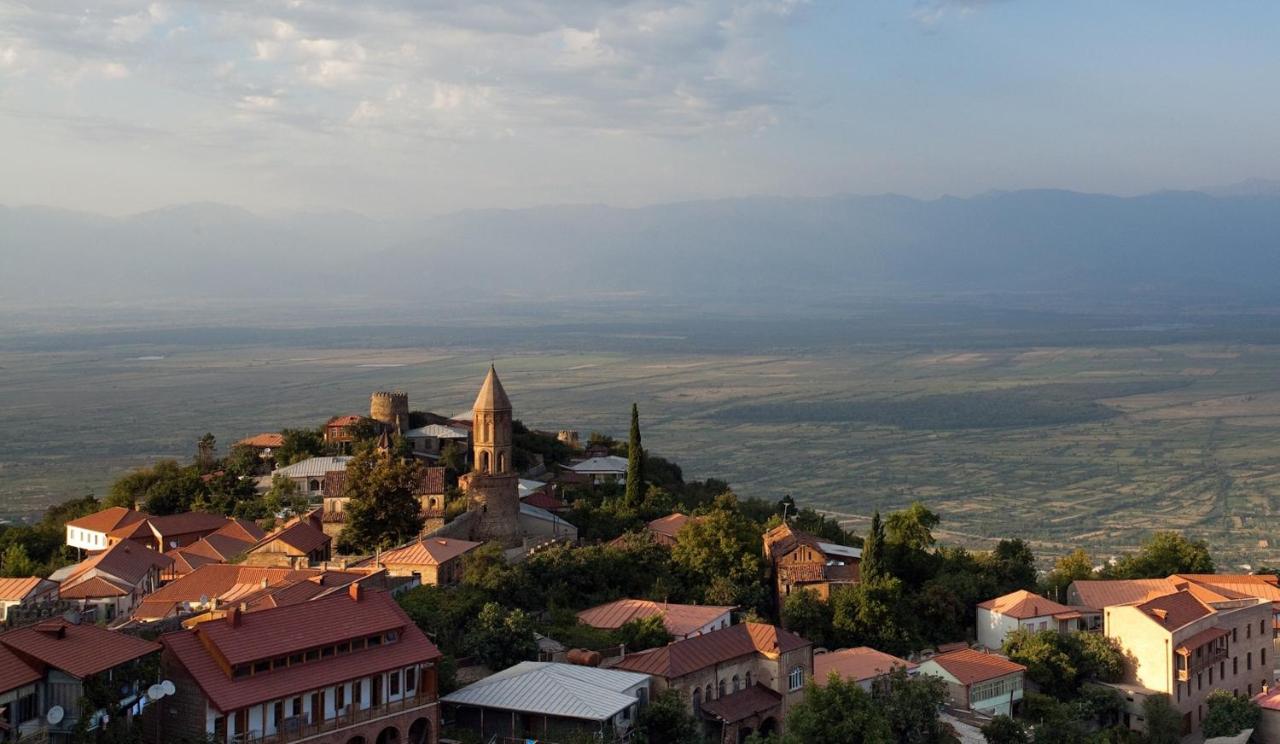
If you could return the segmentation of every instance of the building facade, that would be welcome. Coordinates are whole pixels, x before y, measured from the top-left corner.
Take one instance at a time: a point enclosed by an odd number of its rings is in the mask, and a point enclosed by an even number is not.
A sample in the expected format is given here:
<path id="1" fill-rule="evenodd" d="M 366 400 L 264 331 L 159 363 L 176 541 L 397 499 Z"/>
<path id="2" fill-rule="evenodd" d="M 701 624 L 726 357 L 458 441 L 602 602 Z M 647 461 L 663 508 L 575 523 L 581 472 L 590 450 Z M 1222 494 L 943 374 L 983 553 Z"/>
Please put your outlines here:
<path id="1" fill-rule="evenodd" d="M 1050 630 L 1061 633 L 1084 630 L 1083 615 L 1079 610 L 1058 603 L 1025 590 L 1019 591 L 977 604 L 977 637 L 979 645 L 991 650 L 999 651 L 1008 635 L 1019 629 L 1035 632 Z"/>

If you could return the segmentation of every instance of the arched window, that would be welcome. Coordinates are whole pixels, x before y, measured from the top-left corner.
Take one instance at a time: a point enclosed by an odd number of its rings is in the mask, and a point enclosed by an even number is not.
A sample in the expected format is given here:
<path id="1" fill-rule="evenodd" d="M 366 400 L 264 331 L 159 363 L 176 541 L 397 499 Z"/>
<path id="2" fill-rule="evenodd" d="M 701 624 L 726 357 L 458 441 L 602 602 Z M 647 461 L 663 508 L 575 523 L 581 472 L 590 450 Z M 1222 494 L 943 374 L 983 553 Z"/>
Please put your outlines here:
<path id="1" fill-rule="evenodd" d="M 497 466 L 496 473 L 505 473 L 507 470 L 506 458 L 505 453 L 499 453 L 497 457 Z"/>
<path id="2" fill-rule="evenodd" d="M 735 674 L 732 679 L 732 688 L 734 692 L 739 691 L 740 687 L 740 677 Z"/>
<path id="3" fill-rule="evenodd" d="M 795 691 L 801 689 L 804 685 L 804 671 L 803 667 L 798 666 L 791 669 L 789 676 L 789 691 Z"/>
<path id="4" fill-rule="evenodd" d="M 718 697 L 723 697 L 726 693 L 726 683 L 724 679 L 720 679 L 718 683 Z"/>
<path id="5" fill-rule="evenodd" d="M 320 488 L 320 484 L 319 480 L 315 479 L 310 479 L 308 486 L 308 491 L 318 491 Z"/>
<path id="6" fill-rule="evenodd" d="M 489 453 L 481 451 L 480 456 L 480 471 L 483 473 L 489 473 Z"/>
<path id="7" fill-rule="evenodd" d="M 493 442 L 493 426 L 490 418 L 486 417 L 484 425 L 485 439 L 486 442 Z"/>
<path id="8" fill-rule="evenodd" d="M 745 675 L 745 684 L 746 688 L 751 688 L 753 685 L 752 673 L 748 670 Z"/>
<path id="9" fill-rule="evenodd" d="M 704 698 L 706 701 L 710 701 L 713 699 L 711 686 L 708 684 L 705 688 L 704 694 Z"/>
<path id="10" fill-rule="evenodd" d="M 702 697 L 701 688 L 694 688 L 692 695 L 692 702 L 695 713 L 701 710 Z"/>

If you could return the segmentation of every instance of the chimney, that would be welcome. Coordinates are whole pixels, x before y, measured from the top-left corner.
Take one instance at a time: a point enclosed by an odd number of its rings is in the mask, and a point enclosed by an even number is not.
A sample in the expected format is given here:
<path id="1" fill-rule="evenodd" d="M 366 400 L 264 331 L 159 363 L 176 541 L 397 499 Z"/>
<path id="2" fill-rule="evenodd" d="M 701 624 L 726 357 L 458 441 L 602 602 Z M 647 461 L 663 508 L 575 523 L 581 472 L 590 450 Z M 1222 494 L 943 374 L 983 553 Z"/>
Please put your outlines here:
<path id="1" fill-rule="evenodd" d="M 1153 608 L 1151 611 L 1153 615 L 1155 615 L 1162 623 L 1166 620 L 1168 614 L 1166 610 L 1161 608 Z"/>
<path id="2" fill-rule="evenodd" d="M 263 578 L 260 583 L 260 588 L 265 590 L 269 587 L 269 583 L 267 579 Z"/>
<path id="3" fill-rule="evenodd" d="M 362 585 L 357 582 L 353 582 L 349 587 L 349 597 L 355 602 L 360 602 L 363 597 L 363 592 Z"/>
<path id="4" fill-rule="evenodd" d="M 226 614 L 226 620 L 228 625 L 233 628 L 237 628 L 241 626 L 242 614 L 242 609 L 239 607 L 234 607 Z"/>

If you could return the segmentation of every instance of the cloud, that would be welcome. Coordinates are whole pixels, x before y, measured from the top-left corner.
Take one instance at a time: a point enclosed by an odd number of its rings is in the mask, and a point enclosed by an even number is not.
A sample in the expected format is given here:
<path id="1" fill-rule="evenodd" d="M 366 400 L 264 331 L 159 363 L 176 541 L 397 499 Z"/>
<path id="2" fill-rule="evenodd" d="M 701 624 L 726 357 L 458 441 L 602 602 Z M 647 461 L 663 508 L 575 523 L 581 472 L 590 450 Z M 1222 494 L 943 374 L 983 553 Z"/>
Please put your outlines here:
<path id="1" fill-rule="evenodd" d="M 916 5 L 912 12 L 912 18 L 923 25 L 928 26 L 934 26 L 951 16 L 965 16 L 973 14 L 982 8 L 1003 0 L 917 0 Z"/>

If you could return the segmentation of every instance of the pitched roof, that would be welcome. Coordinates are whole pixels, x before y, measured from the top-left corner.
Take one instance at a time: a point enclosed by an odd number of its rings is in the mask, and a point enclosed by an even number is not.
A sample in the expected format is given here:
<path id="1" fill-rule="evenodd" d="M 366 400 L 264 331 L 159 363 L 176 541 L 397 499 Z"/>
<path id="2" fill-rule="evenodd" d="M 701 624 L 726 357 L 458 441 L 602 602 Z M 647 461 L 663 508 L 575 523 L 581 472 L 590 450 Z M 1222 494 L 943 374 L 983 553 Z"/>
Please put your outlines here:
<path id="1" fill-rule="evenodd" d="M 982 652 L 971 649 L 961 649 L 937 655 L 923 663 L 934 662 L 958 680 L 963 686 L 1019 672 L 1025 672 L 1026 668 L 1002 656 Z"/>
<path id="2" fill-rule="evenodd" d="M 283 446 L 284 440 L 283 435 L 279 433 L 262 433 L 236 441 L 235 446 L 244 446 L 258 448 L 269 448 L 273 449 Z"/>
<path id="3" fill-rule="evenodd" d="M 366 591 L 357 611 L 351 611 L 352 599 L 343 593 L 306 603 L 245 614 L 236 628 L 223 619 L 200 623 L 192 629 L 165 634 L 159 639 L 188 671 L 213 705 L 223 713 L 267 700 L 276 699 L 405 666 L 437 660 L 441 653 L 386 592 Z M 292 651 L 370 635 L 398 628 L 398 639 L 378 646 L 237 679 L 225 673 L 202 642 L 206 642 L 230 658 L 255 660 L 285 655 Z"/>
<path id="4" fill-rule="evenodd" d="M 736 608 L 732 606 L 709 606 L 678 604 L 670 604 L 638 599 L 621 599 L 578 612 L 577 617 L 584 623 L 593 627 L 605 629 L 616 629 L 633 620 L 659 615 L 669 633 L 678 638 L 697 632 L 703 627 Z"/>
<path id="5" fill-rule="evenodd" d="M 537 490 L 524 497 L 522 501 L 534 507 L 550 511 L 564 509 L 566 506 L 563 502 L 547 493 L 545 490 Z"/>
<path id="6" fill-rule="evenodd" d="M 1216 590 L 1265 599 L 1274 602 L 1280 602 L 1280 577 L 1268 574 L 1175 574 L 1168 577 L 1172 580 L 1185 580 L 1193 584 L 1208 587 Z"/>
<path id="7" fill-rule="evenodd" d="M 29 663 L 2 645 L 0 645 L 0 693 L 8 692 L 39 681 L 42 677 L 41 671 L 34 665 Z"/>
<path id="8" fill-rule="evenodd" d="M 1173 591 L 1174 587 L 1167 578 L 1157 579 L 1111 580 L 1077 580 L 1072 584 L 1083 606 L 1097 610 L 1116 605 L 1130 604 Z"/>
<path id="9" fill-rule="evenodd" d="M 323 456 L 309 458 L 273 471 L 273 476 L 277 474 L 292 478 L 323 478 L 329 471 L 345 470 L 351 458 L 350 456 Z"/>
<path id="10" fill-rule="evenodd" d="M 220 562 L 225 562 L 253 547 L 257 541 L 241 539 L 225 534 L 213 533 L 180 550 L 216 560 Z"/>
<path id="11" fill-rule="evenodd" d="M 411 429 L 404 434 L 405 438 L 426 437 L 444 439 L 466 439 L 470 436 L 470 432 L 464 428 L 435 423 Z"/>
<path id="12" fill-rule="evenodd" d="M 770 710 L 778 706 L 782 698 L 781 694 L 756 682 L 751 686 L 710 701 L 704 701 L 701 705 L 702 712 L 706 715 L 726 723 L 733 723 Z"/>
<path id="13" fill-rule="evenodd" d="M 473 405 L 473 411 L 512 411 L 512 405 L 498 377 L 495 367 L 491 365 Z"/>
<path id="14" fill-rule="evenodd" d="M 110 507 L 68 522 L 66 526 L 97 532 L 107 533 L 126 525 L 142 521 L 148 515 L 123 507 Z"/>
<path id="15" fill-rule="evenodd" d="M 87 579 L 77 582 L 72 586 L 60 589 L 59 594 L 60 599 L 92 599 L 108 597 L 120 597 L 132 595 L 135 586 L 126 584 L 100 576 L 93 576 Z"/>
<path id="16" fill-rule="evenodd" d="M 647 524 L 647 529 L 652 532 L 675 539 L 680 530 L 690 521 L 690 517 L 682 513 L 677 512 L 651 521 Z"/>
<path id="17" fill-rule="evenodd" d="M 847 680 L 860 681 L 872 679 L 889 673 L 895 668 L 914 669 L 917 665 L 911 662 L 866 646 L 839 650 L 814 656 L 814 679 L 816 684 L 825 685 L 830 674 L 834 673 Z"/>
<path id="18" fill-rule="evenodd" d="M 447 468 L 441 467 L 424 467 L 417 491 L 417 495 L 435 495 L 445 493 L 446 485 L 445 472 Z"/>
<path id="19" fill-rule="evenodd" d="M 326 545 L 331 541 L 331 537 L 304 519 L 299 519 L 275 532 L 269 534 L 250 550 L 255 550 L 275 541 L 279 541 L 303 554 L 307 554 Z"/>
<path id="20" fill-rule="evenodd" d="M 0 601 L 23 601 L 47 580 L 35 576 L 21 578 L 0 578 Z"/>
<path id="21" fill-rule="evenodd" d="M 598 721 L 609 718 L 637 703 L 637 698 L 629 692 L 633 686 L 647 682 L 647 675 L 615 670 L 558 663 L 525 661 L 461 689 L 442 698 L 443 702 L 523 712 L 531 714 Z"/>
<path id="22" fill-rule="evenodd" d="M 359 415 L 352 414 L 348 415 L 334 416 L 326 422 L 326 427 L 344 427 L 353 425 L 358 423 L 364 418 Z"/>
<path id="23" fill-rule="evenodd" d="M 159 644 L 89 624 L 73 624 L 57 618 L 0 634 L 0 644 L 20 655 L 58 669 L 80 679 L 160 650 Z"/>
<path id="24" fill-rule="evenodd" d="M 1135 606 L 1151 619 L 1168 630 L 1175 630 L 1214 613 L 1214 609 L 1188 591 L 1183 590 L 1173 592 L 1150 599 Z"/>
<path id="25" fill-rule="evenodd" d="M 670 679 L 677 678 L 712 665 L 756 653 L 771 657 L 810 645 L 809 641 L 776 626 L 756 623 L 744 623 L 679 641 L 666 646 L 626 656 L 616 664 L 615 668 L 657 675 Z"/>
<path id="26" fill-rule="evenodd" d="M 627 458 L 610 455 L 608 456 L 591 458 L 569 466 L 570 469 L 579 474 L 596 473 L 625 473 L 628 466 Z"/>
<path id="27" fill-rule="evenodd" d="M 426 537 L 412 542 L 404 546 L 382 553 L 379 561 L 384 564 L 422 565 L 426 566 L 439 565 L 481 546 L 482 543 L 450 538 Z"/>
<path id="28" fill-rule="evenodd" d="M 1027 590 L 1019 590 L 1009 594 L 979 603 L 977 607 L 981 609 L 985 609 L 1004 616 L 1020 619 L 1051 616 L 1059 614 L 1075 612 L 1072 608 L 1047 599 Z"/>
<path id="29" fill-rule="evenodd" d="M 222 515 L 205 512 L 193 511 L 155 517 L 148 517 L 148 521 L 154 530 L 162 536 L 173 535 L 183 535 L 198 532 L 212 533 L 226 526 L 229 522 L 228 518 Z"/>
<path id="30" fill-rule="evenodd" d="M 217 558 L 208 556 L 185 548 L 180 548 L 166 551 L 165 555 L 171 558 L 174 562 L 171 570 L 174 575 L 180 576 L 189 574 L 201 566 L 218 562 Z"/>
<path id="31" fill-rule="evenodd" d="M 75 565 L 68 573 L 62 583 L 63 589 L 61 593 L 65 595 L 65 590 L 87 577 L 94 571 L 104 573 L 134 585 L 140 584 L 154 567 L 163 570 L 172 566 L 172 559 L 147 547 L 126 541 L 117 544 Z"/>
<path id="32" fill-rule="evenodd" d="M 319 576 L 326 573 L 319 569 L 298 569 L 213 563 L 200 566 L 190 573 L 167 584 L 148 596 L 133 613 L 134 618 L 153 619 L 166 616 L 178 603 L 190 603 L 217 598 L 224 603 L 236 602 L 267 587 L 277 586 L 289 581 Z"/>

